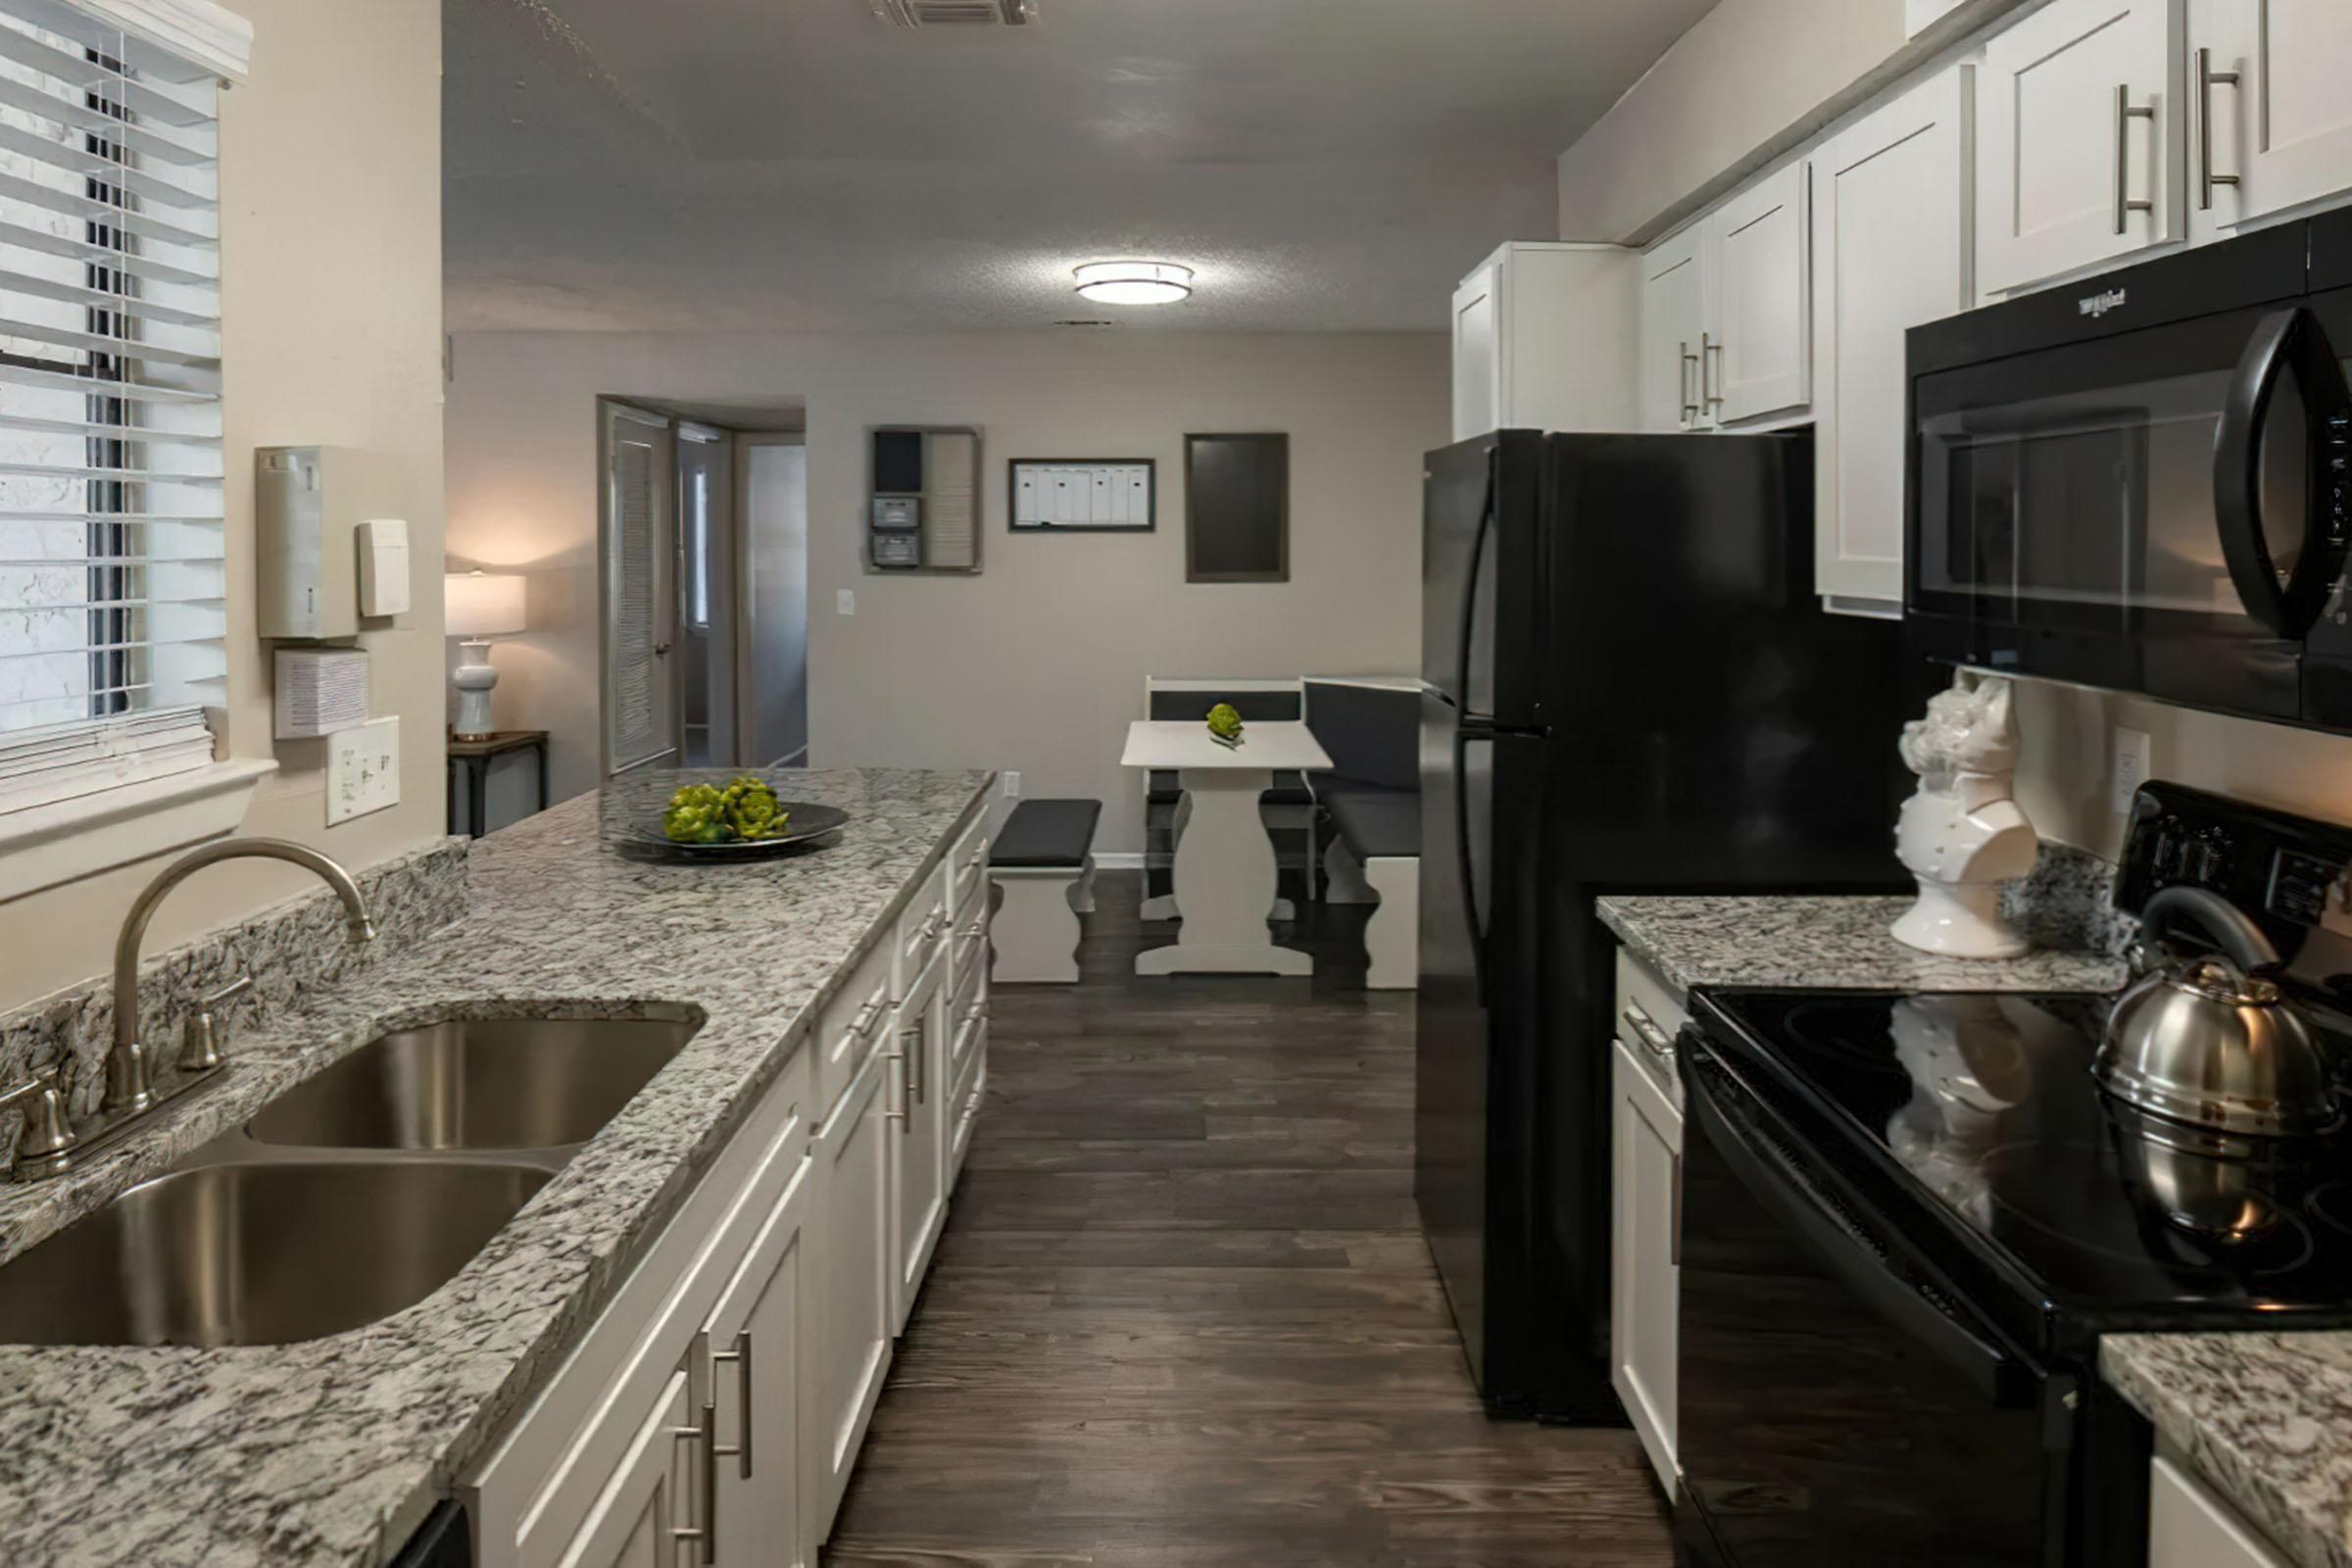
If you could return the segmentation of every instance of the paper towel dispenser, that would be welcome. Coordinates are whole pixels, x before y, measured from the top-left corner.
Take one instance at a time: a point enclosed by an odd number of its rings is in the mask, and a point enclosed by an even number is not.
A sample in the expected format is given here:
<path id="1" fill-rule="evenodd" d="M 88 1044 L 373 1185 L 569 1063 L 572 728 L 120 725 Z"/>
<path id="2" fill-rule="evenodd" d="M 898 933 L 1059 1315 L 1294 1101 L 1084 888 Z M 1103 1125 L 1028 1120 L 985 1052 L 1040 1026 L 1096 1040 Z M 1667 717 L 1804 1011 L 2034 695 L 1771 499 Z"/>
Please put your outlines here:
<path id="1" fill-rule="evenodd" d="M 871 491 L 867 521 L 869 569 L 975 572 L 980 569 L 980 434 L 972 427 L 886 426 L 869 431 Z"/>

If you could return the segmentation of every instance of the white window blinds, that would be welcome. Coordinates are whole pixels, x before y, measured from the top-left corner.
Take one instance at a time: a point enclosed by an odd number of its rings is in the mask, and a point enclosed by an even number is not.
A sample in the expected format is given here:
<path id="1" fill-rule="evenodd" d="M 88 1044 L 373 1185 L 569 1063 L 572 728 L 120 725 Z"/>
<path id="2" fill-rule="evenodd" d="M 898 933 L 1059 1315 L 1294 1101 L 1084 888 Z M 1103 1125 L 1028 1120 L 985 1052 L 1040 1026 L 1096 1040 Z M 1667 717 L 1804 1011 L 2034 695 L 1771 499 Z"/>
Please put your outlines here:
<path id="1" fill-rule="evenodd" d="M 214 72 L 63 0 L 0 0 L 0 809 L 79 792 L 43 761 L 71 759 L 84 789 L 204 764 L 210 749 L 191 745 L 203 709 L 223 703 L 225 613 Z"/>

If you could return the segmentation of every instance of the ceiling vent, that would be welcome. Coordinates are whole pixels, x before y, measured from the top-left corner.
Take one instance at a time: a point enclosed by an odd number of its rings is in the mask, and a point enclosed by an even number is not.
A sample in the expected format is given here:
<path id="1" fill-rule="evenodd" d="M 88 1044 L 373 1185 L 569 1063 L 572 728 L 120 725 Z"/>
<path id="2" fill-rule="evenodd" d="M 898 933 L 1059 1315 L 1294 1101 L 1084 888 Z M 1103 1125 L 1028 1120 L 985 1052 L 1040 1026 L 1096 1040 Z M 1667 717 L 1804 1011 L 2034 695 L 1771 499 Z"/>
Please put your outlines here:
<path id="1" fill-rule="evenodd" d="M 955 25 L 1024 25 L 1032 20 L 1034 0 L 868 0 L 875 17 L 896 26 L 912 27 Z"/>

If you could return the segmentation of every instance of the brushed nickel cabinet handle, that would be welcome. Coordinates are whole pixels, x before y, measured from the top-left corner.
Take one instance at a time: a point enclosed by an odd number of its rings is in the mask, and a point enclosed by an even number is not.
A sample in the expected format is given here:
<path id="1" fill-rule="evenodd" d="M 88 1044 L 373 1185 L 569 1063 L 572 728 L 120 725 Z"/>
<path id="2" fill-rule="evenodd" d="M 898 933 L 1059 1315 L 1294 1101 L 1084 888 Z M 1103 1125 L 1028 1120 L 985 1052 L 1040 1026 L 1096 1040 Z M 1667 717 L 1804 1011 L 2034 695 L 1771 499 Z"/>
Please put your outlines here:
<path id="1" fill-rule="evenodd" d="M 1716 389 L 1722 378 L 1721 372 L 1725 362 L 1725 341 L 1713 339 L 1710 333 L 1702 332 L 1701 347 L 1701 392 L 1705 409 L 1720 409 L 1725 403 L 1725 396 Z"/>
<path id="2" fill-rule="evenodd" d="M 1671 1060 L 1674 1054 L 1673 1040 L 1639 1005 L 1628 1004 L 1621 1016 L 1641 1045 L 1652 1054 L 1663 1060 Z"/>
<path id="3" fill-rule="evenodd" d="M 1686 422 L 1694 420 L 1701 413 L 1701 405 L 1692 399 L 1692 367 L 1698 364 L 1698 357 L 1690 354 L 1687 339 L 1678 342 L 1678 397 L 1680 404 L 1680 418 Z"/>
<path id="4" fill-rule="evenodd" d="M 740 1479 L 750 1480 L 754 1472 L 753 1341 L 751 1331 L 747 1328 L 738 1331 L 733 1348 L 725 1351 L 712 1351 L 710 1357 L 714 1369 L 718 1364 L 730 1362 L 735 1365 L 740 1411 L 741 1442 L 732 1446 L 713 1443 L 712 1453 L 718 1457 L 736 1457 L 738 1461 Z"/>
<path id="5" fill-rule="evenodd" d="M 2132 120 L 2145 119 L 2153 122 L 2157 112 L 2153 105 L 2137 106 L 2131 105 L 2129 83 L 2120 83 L 2115 90 L 2115 156 L 2116 170 L 2113 222 L 2115 235 L 2127 234 L 2129 215 L 2134 212 L 2154 213 L 2154 200 L 2134 200 L 2130 195 L 2130 126 Z"/>
<path id="6" fill-rule="evenodd" d="M 696 1525 L 669 1524 L 669 1533 L 674 1541 L 701 1544 L 704 1564 L 715 1564 L 715 1462 L 712 1456 L 715 1416 L 714 1407 L 707 1402 L 702 1408 L 703 1418 L 701 1424 L 674 1427 L 669 1430 L 673 1443 L 691 1443 L 701 1449 L 701 1472 L 697 1486 L 701 1523 Z M 690 1455 L 690 1468 L 695 1459 Z"/>
<path id="7" fill-rule="evenodd" d="M 901 1032 L 901 1040 L 908 1046 L 902 1058 L 906 1064 L 909 1095 L 913 1103 L 925 1103 L 925 1091 L 923 1062 L 926 1024 L 919 1020 L 914 1027 Z"/>
<path id="8" fill-rule="evenodd" d="M 2214 123 L 2212 88 L 2218 84 L 2238 88 L 2242 78 L 2238 70 L 2219 72 L 2212 69 L 2212 51 L 2208 46 L 2196 49 L 2195 69 L 2200 150 L 2199 165 L 2200 211 L 2211 211 L 2215 186 L 2236 187 L 2241 182 L 2238 174 L 2216 174 L 2214 167 L 2213 141 Z"/>

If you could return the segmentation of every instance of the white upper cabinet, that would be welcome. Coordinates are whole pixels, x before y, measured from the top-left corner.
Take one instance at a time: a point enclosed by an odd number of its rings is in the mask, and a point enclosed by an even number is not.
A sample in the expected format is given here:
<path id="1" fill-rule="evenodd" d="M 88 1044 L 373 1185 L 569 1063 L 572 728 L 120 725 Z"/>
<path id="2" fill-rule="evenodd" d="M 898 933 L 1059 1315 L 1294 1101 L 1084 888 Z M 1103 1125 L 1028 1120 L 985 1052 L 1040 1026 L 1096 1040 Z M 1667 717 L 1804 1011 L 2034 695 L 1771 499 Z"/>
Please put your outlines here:
<path id="1" fill-rule="evenodd" d="M 1504 428 L 1623 431 L 1636 421 L 1637 254 L 1615 245 L 1529 242 L 1505 245 L 1463 281 L 1452 300 L 1453 436 L 1460 441 Z"/>
<path id="2" fill-rule="evenodd" d="M 2085 270 L 2186 236 L 2184 180 L 2186 55 L 2181 0 L 2056 0 L 1987 42 L 1979 80 L 1978 283 L 1986 294 L 2012 290 Z"/>
<path id="3" fill-rule="evenodd" d="M 1816 373 L 1817 589 L 1838 608 L 1890 610 L 1902 597 L 1906 445 L 1906 332 L 1912 326 L 1965 310 L 1971 303 L 1967 264 L 1972 189 L 1969 123 L 1973 103 L 1972 68 L 1958 65 L 1838 133 L 1815 155 L 1813 366 Z"/>
<path id="4" fill-rule="evenodd" d="M 1653 246 L 1642 258 L 1641 377 L 1642 430 L 1701 430 L 1801 412 L 1810 400 L 1809 165 L 1800 160 L 1751 184 L 1704 219 Z"/>
<path id="5" fill-rule="evenodd" d="M 1707 325 L 1706 270 L 1702 255 L 1705 224 L 1697 224 L 1660 243 L 1642 256 L 1641 302 L 1641 429 L 1651 433 L 1703 428 L 1712 420 L 1699 389 Z"/>
<path id="6" fill-rule="evenodd" d="M 1457 441 L 1502 427 L 1499 421 L 1501 402 L 1498 325 L 1500 262 L 1492 260 L 1462 280 L 1452 300 L 1452 433 Z"/>
<path id="7" fill-rule="evenodd" d="M 2352 95 L 2344 89 L 2352 65 L 2352 7 L 2343 0 L 2193 0 L 2190 16 L 2189 106 L 2194 119 L 2188 184 L 2196 237 L 2226 237 L 2233 224 L 2252 222 L 2352 190 Z"/>
<path id="8" fill-rule="evenodd" d="M 1808 164 L 1800 160 L 1743 190 L 1720 208 L 1710 222 L 1715 235 L 1720 309 L 1711 349 L 1715 364 L 1701 367 L 1718 422 L 1731 423 L 1805 408 L 1810 396 Z"/>

